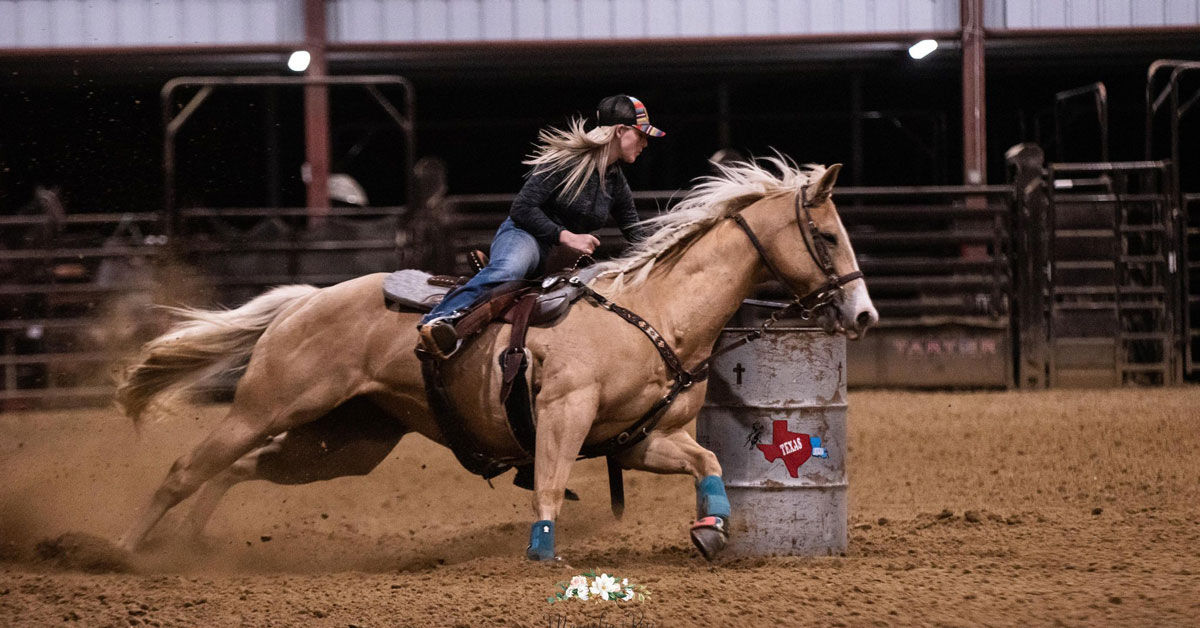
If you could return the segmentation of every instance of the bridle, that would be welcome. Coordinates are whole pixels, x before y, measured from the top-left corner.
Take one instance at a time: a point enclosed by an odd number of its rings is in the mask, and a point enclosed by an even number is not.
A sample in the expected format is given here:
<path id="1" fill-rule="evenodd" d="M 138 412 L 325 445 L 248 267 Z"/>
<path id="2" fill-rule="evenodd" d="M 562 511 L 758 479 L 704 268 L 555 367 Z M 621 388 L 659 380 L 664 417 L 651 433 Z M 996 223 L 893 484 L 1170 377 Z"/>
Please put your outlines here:
<path id="1" fill-rule="evenodd" d="M 865 277 L 861 271 L 854 271 L 841 276 L 837 273 L 827 243 L 817 237 L 818 230 L 810 210 L 811 205 L 807 196 L 807 186 L 802 186 L 796 196 L 794 204 L 797 227 L 810 257 L 826 276 L 826 281 L 810 292 L 802 296 L 796 293 L 772 260 L 750 226 L 740 214 L 733 215 L 732 219 L 744 231 L 765 265 L 775 279 L 791 292 L 795 300 L 785 309 L 798 308 L 801 319 L 808 320 L 815 311 L 824 306 L 834 303 L 842 292 L 843 286 L 850 282 Z"/>

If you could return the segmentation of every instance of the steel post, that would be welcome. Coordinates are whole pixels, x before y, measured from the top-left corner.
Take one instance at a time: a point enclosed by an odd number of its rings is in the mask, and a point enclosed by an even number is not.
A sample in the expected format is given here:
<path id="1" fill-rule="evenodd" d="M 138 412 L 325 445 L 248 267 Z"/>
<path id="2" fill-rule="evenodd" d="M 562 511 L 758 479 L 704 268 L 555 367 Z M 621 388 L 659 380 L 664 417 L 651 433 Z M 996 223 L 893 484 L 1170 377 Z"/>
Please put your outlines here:
<path id="1" fill-rule="evenodd" d="M 315 226 L 324 221 L 329 212 L 328 182 L 330 166 L 329 110 L 328 86 L 320 83 L 304 85 L 305 117 L 307 203 L 310 226 Z M 306 75 L 309 79 L 323 79 L 328 76 L 326 52 L 327 38 L 324 0 L 305 0 L 305 44 L 311 59 Z"/>

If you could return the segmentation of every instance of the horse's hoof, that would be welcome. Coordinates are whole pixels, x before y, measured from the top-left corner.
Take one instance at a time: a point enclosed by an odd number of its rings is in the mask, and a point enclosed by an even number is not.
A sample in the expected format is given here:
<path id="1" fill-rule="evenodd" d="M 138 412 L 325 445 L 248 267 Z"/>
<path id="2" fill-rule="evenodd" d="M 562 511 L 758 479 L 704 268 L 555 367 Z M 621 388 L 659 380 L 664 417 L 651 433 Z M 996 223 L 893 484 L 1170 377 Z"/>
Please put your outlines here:
<path id="1" fill-rule="evenodd" d="M 532 545 L 526 547 L 526 556 L 528 560 L 541 563 L 557 561 L 561 561 L 561 557 L 557 556 L 552 548 L 536 547 Z"/>
<path id="2" fill-rule="evenodd" d="M 90 573 L 127 573 L 133 571 L 133 556 L 127 551 L 105 539 L 84 533 L 66 533 L 54 539 L 45 539 L 37 543 L 35 548 L 38 558 L 62 569 L 84 571 Z"/>
<path id="3" fill-rule="evenodd" d="M 699 520 L 693 523 L 690 534 L 693 543 L 706 560 L 712 561 L 717 554 L 726 546 L 728 541 L 727 522 L 723 517 L 711 516 Z"/>
<path id="4" fill-rule="evenodd" d="M 555 564 L 563 562 L 561 556 L 553 555 L 547 555 L 534 552 L 531 551 L 527 548 L 526 556 L 529 561 L 540 564 Z"/>

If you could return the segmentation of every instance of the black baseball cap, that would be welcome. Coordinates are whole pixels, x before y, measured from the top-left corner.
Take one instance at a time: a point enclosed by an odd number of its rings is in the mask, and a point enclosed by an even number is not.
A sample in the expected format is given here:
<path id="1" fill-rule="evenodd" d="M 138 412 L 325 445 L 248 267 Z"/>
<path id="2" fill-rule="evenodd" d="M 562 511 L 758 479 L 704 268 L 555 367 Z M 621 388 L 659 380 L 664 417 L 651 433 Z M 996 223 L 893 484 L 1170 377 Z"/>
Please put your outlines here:
<path id="1" fill-rule="evenodd" d="M 663 137 L 666 133 L 651 125 L 645 106 L 638 98 L 622 94 L 603 98 L 598 105 L 596 113 L 596 122 L 598 126 L 610 126 L 620 124 L 634 126 L 651 137 Z"/>

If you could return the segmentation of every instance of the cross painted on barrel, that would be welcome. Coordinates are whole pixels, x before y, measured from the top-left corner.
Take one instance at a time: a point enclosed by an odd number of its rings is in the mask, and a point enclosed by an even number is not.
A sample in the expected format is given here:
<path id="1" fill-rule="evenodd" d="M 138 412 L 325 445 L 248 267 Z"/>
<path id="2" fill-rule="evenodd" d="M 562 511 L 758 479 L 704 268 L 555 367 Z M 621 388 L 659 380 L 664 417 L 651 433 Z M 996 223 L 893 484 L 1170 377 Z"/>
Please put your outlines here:
<path id="1" fill-rule="evenodd" d="M 739 361 L 733 370 L 736 375 L 736 385 L 742 385 L 742 375 L 746 370 Z"/>
<path id="2" fill-rule="evenodd" d="M 828 454 L 822 446 L 822 441 L 820 437 L 791 432 L 788 428 L 786 420 L 774 420 L 772 431 L 772 444 L 757 444 L 756 447 L 762 451 L 766 460 L 770 462 L 782 459 L 791 477 L 798 478 L 799 467 L 811 457 L 827 458 Z"/>

